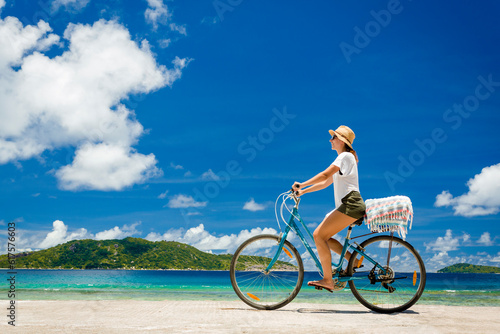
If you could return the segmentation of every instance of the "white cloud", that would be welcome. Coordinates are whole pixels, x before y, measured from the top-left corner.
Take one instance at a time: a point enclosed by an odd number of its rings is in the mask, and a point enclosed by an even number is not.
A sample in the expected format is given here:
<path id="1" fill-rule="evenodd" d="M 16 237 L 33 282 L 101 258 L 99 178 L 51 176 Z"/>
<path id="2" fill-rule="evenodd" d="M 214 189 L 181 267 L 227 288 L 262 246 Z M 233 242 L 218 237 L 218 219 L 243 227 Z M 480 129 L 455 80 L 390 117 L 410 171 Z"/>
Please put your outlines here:
<path id="1" fill-rule="evenodd" d="M 500 212 L 500 164 L 495 165 L 483 168 L 480 174 L 475 175 L 474 178 L 470 179 L 467 183 L 469 190 L 466 194 L 461 195 L 454 198 L 449 191 L 444 191 L 436 197 L 435 206 L 439 207 L 444 206 L 453 206 L 454 214 L 467 217 L 487 215 L 495 214 Z"/>
<path id="2" fill-rule="evenodd" d="M 205 17 L 201 20 L 201 24 L 205 24 L 212 25 L 216 24 L 220 21 L 218 17 Z"/>
<path id="3" fill-rule="evenodd" d="M 266 205 L 256 203 L 254 199 L 252 198 L 244 204 L 243 209 L 246 210 L 254 212 L 264 210 L 266 207 Z"/>
<path id="4" fill-rule="evenodd" d="M 178 170 L 182 170 L 185 168 L 181 165 L 177 165 L 172 162 L 170 164 L 171 169 L 172 168 Z"/>
<path id="5" fill-rule="evenodd" d="M 71 146 L 77 147 L 74 162 L 54 173 L 63 189 L 78 190 L 82 189 L 119 190 L 160 174 L 154 154 L 144 155 L 135 151 L 132 147 L 145 132 L 142 125 L 137 121 L 134 112 L 126 108 L 122 101 L 137 93 L 148 93 L 173 84 L 181 76 L 182 70 L 191 60 L 175 58 L 171 69 L 157 64 L 147 41 L 143 40 L 140 45 L 133 41 L 127 29 L 116 22 L 101 20 L 92 25 L 70 24 L 64 33 L 64 39 L 68 41 L 70 47 L 59 56 L 51 58 L 40 52 L 60 42 L 60 37 L 50 33 L 52 29 L 46 22 L 40 21 L 37 26 L 24 26 L 16 17 L 0 18 L 0 130 L 0 164 L 11 163 L 38 157 L 45 151 Z M 92 159 L 108 154 L 109 158 L 99 162 Z"/>
<path id="6" fill-rule="evenodd" d="M 89 232 L 84 228 L 68 231 L 68 226 L 59 220 L 53 222 L 52 231 L 48 232 L 44 231 L 37 231 L 20 229 L 21 224 L 17 223 L 16 236 L 16 251 L 20 252 L 38 250 L 49 248 L 74 240 L 89 239 L 99 240 L 112 239 L 122 239 L 127 237 L 141 234 L 142 233 L 135 228 L 141 223 L 139 222 L 129 225 L 123 225 L 121 228 L 117 226 L 111 229 L 96 233 L 95 235 Z M 6 249 L 2 247 L 0 249 L 0 254 L 5 253 Z"/>
<path id="7" fill-rule="evenodd" d="M 146 9 L 145 14 L 146 21 L 152 25 L 155 30 L 158 28 L 158 24 L 166 25 L 172 14 L 168 10 L 167 6 L 163 2 L 162 0 L 147 0 L 149 7 Z"/>
<path id="8" fill-rule="evenodd" d="M 198 202 L 191 196 L 180 194 L 178 194 L 171 198 L 169 202 L 166 206 L 170 207 L 171 208 L 188 208 L 205 207 L 207 204 L 207 202 Z"/>
<path id="9" fill-rule="evenodd" d="M 166 191 L 160 194 L 160 196 L 159 194 L 157 198 L 159 199 L 163 199 L 166 198 L 166 194 L 167 195 L 169 191 L 167 189 Z"/>
<path id="10" fill-rule="evenodd" d="M 142 233 L 138 231 L 137 231 L 136 227 L 141 224 L 138 222 L 128 226 L 130 225 L 124 225 L 121 229 L 117 226 L 109 230 L 107 230 L 100 232 L 95 235 L 95 240 L 121 239 Z"/>
<path id="11" fill-rule="evenodd" d="M 500 252 L 498 252 L 496 256 L 491 259 L 490 261 L 494 263 L 500 263 Z"/>
<path id="12" fill-rule="evenodd" d="M 491 246 L 494 244 L 492 240 L 491 241 L 490 233 L 488 232 L 484 232 L 481 236 L 479 240 L 477 241 L 478 243 L 483 245 L 484 246 Z"/>
<path id="13" fill-rule="evenodd" d="M 84 227 L 72 233 L 68 233 L 68 226 L 61 221 L 57 220 L 53 222 L 53 231 L 48 233 L 43 241 L 34 247 L 42 249 L 53 247 L 60 244 L 73 240 L 84 239 L 93 237 Z"/>
<path id="14" fill-rule="evenodd" d="M 474 246 L 470 241 L 470 235 L 464 232 L 461 237 L 453 237 L 453 233 L 452 230 L 447 230 L 444 237 L 438 237 L 435 242 L 428 243 L 424 243 L 427 252 L 435 252 L 432 256 L 424 261 L 429 272 L 434 272 L 447 266 L 459 263 L 469 263 L 483 265 L 495 265 L 499 257 L 494 257 L 484 252 L 475 254 L 465 254 L 461 250 L 458 255 L 450 255 L 449 252 L 457 251 L 462 246 Z M 484 232 L 476 243 L 486 246 L 491 246 L 494 244 L 488 232 Z"/>
<path id="15" fill-rule="evenodd" d="M 498 266 L 498 262 L 500 262 L 500 252 L 495 256 L 490 255 L 484 252 L 479 252 L 475 254 L 462 254 L 455 256 L 451 256 L 446 252 L 438 252 L 430 258 L 424 260 L 427 272 L 437 272 L 437 270 L 444 268 L 444 267 L 459 263 L 467 263 L 479 265 L 489 265 Z M 450 281 L 449 284 L 456 284 Z M 450 290 L 454 290 L 451 286 Z"/>
<path id="16" fill-rule="evenodd" d="M 27 230 L 20 228 L 21 224 L 17 223 L 16 238 L 16 251 L 27 251 L 44 249 L 73 240 L 88 239 L 98 240 L 111 239 L 122 239 L 131 236 L 140 236 L 142 232 L 138 231 L 137 227 L 142 223 L 138 222 L 130 225 L 116 226 L 113 228 L 93 234 L 82 228 L 71 231 L 62 221 L 58 220 L 53 222 L 53 227 L 52 232 Z M 158 241 L 162 240 L 171 241 L 175 241 L 191 245 L 203 251 L 213 251 L 217 253 L 233 253 L 239 245 L 251 237 L 256 235 L 265 234 L 277 235 L 277 231 L 272 228 L 262 228 L 258 227 L 250 230 L 243 230 L 236 234 L 229 234 L 215 235 L 206 230 L 203 224 L 188 229 L 178 228 L 171 229 L 162 234 L 153 232 L 148 234 L 145 239 L 151 241 Z M 297 239 L 294 235 L 290 234 L 288 239 L 298 247 Z M 0 247 L 0 254 L 5 253 L 7 249 Z M 0 236 L 6 235 L 6 231 L 0 231 Z"/>
<path id="17" fill-rule="evenodd" d="M 0 0 L 0 14 L 2 10 L 2 9 L 5 5 L 6 4 L 5 0 Z"/>
<path id="18" fill-rule="evenodd" d="M 185 25 L 178 25 L 174 23 L 171 23 L 169 26 L 172 31 L 175 31 L 185 36 L 187 36 L 187 32 L 186 27 Z"/>
<path id="19" fill-rule="evenodd" d="M 466 243 L 470 241 L 470 235 L 464 232 L 463 235 L 463 242 Z"/>
<path id="20" fill-rule="evenodd" d="M 312 222 L 314 223 L 311 223 L 307 224 L 307 227 L 311 230 L 315 230 L 318 226 L 320 224 L 316 223 Z"/>
<path id="21" fill-rule="evenodd" d="M 425 246 L 427 251 L 436 251 L 445 253 L 445 252 L 457 250 L 460 242 L 460 238 L 459 237 L 455 238 L 453 237 L 451 229 L 448 229 L 444 237 L 438 237 L 435 242 L 428 243 L 424 243 Z"/>
<path id="22" fill-rule="evenodd" d="M 204 180 L 208 181 L 211 180 L 216 180 L 214 181 L 220 180 L 220 177 L 214 173 L 210 168 L 209 170 L 205 172 L 201 175 L 201 179 Z"/>
<path id="23" fill-rule="evenodd" d="M 68 10 L 75 10 L 77 11 L 82 9 L 87 6 L 87 4 L 91 1 L 89 0 L 54 0 L 52 3 L 52 9 L 53 11 L 57 11 L 60 7 L 64 7 Z"/>
<path id="24" fill-rule="evenodd" d="M 16 18 L 12 17 L 8 17 L 4 19 L 0 19 L 0 68 L 2 71 L 2 78 L 7 79 L 16 79 L 12 70 L 8 70 L 8 66 L 17 66 L 22 64 L 22 59 L 26 52 L 36 50 L 45 50 L 59 41 L 59 36 L 53 34 L 49 34 L 52 30 L 48 23 L 41 21 L 35 26 L 31 26 L 23 27 L 22 23 Z"/>
<path id="25" fill-rule="evenodd" d="M 74 190 L 91 189 L 104 191 L 115 190 L 120 190 L 138 183 L 142 183 L 152 177 L 163 174 L 155 165 L 157 162 L 153 154 L 145 155 L 137 153 L 129 147 L 124 147 L 106 144 L 86 144 L 76 151 L 76 155 L 72 164 L 63 167 L 55 173 L 60 182 L 60 188 L 67 190 Z"/>
<path id="26" fill-rule="evenodd" d="M 171 39 L 160 39 L 159 41 L 158 39 L 158 44 L 160 48 L 164 49 L 168 47 L 171 43 Z"/>
<path id="27" fill-rule="evenodd" d="M 437 270 L 441 269 L 447 266 L 462 262 L 460 258 L 458 257 L 450 257 L 448 253 L 446 252 L 438 252 L 431 258 L 425 261 L 426 269 L 429 272 L 437 272 Z"/>
<path id="28" fill-rule="evenodd" d="M 190 216 L 196 216 L 203 215 L 199 212 L 189 212 L 185 215 Z"/>
<path id="29" fill-rule="evenodd" d="M 171 31 L 177 32 L 185 36 L 187 35 L 186 26 L 184 25 L 179 25 L 175 23 L 171 22 L 172 14 L 162 0 L 146 0 L 148 4 L 148 7 L 144 13 L 146 22 L 152 25 L 155 32 L 160 24 L 169 27 Z M 165 39 L 160 41 L 160 47 L 165 48 L 170 44 L 171 40 L 169 39 Z"/>
<path id="30" fill-rule="evenodd" d="M 203 251 L 212 251 L 232 253 L 239 247 L 239 245 L 251 237 L 260 234 L 277 234 L 277 231 L 271 228 L 255 228 L 250 230 L 243 230 L 236 234 L 225 235 L 217 236 L 213 235 L 206 231 L 204 225 L 200 224 L 199 226 L 188 229 L 187 231 L 183 229 L 172 229 L 166 232 L 162 235 L 157 233 L 151 233 L 147 235 L 145 239 L 152 241 L 158 241 L 162 240 L 169 241 L 175 241 L 188 244 Z"/>

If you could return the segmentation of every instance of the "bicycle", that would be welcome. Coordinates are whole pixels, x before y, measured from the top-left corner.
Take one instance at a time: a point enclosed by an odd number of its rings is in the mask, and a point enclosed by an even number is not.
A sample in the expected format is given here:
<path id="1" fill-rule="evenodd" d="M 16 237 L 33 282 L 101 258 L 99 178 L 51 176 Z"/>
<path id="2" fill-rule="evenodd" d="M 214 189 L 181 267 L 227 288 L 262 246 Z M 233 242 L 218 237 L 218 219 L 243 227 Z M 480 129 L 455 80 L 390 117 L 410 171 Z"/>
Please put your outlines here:
<path id="1" fill-rule="evenodd" d="M 393 231 L 388 235 L 378 235 L 365 240 L 359 244 L 351 240 L 375 233 L 375 232 L 351 238 L 352 228 L 362 224 L 363 218 L 351 224 L 348 228 L 339 262 L 332 263 L 335 292 L 344 289 L 348 284 L 351 291 L 356 299 L 367 308 L 380 313 L 390 313 L 404 311 L 416 303 L 424 291 L 426 280 L 425 266 L 418 252 L 407 242 L 395 236 Z M 251 307 L 263 310 L 272 310 L 280 308 L 291 302 L 297 295 L 302 287 L 304 276 L 304 265 L 300 254 L 288 239 L 290 230 L 296 234 L 314 261 L 320 275 L 323 276 L 322 267 L 318 258 L 305 238 L 296 222 L 297 219 L 313 240 L 312 235 L 299 214 L 298 209 L 300 200 L 292 190 L 279 195 L 275 205 L 275 212 L 281 232 L 281 227 L 276 211 L 277 202 L 282 196 L 281 217 L 286 224 L 285 230 L 278 235 L 263 234 L 255 236 L 242 243 L 233 255 L 230 267 L 230 277 L 233 288 L 240 299 Z M 353 252 L 346 268 L 342 269 L 346 253 L 349 249 Z M 283 217 L 283 205 L 291 213 L 288 223 Z M 287 199 L 293 199 L 295 204 L 291 212 L 286 204 Z M 354 267 L 358 258 L 358 268 Z M 366 267 L 365 271 L 359 270 Z"/>

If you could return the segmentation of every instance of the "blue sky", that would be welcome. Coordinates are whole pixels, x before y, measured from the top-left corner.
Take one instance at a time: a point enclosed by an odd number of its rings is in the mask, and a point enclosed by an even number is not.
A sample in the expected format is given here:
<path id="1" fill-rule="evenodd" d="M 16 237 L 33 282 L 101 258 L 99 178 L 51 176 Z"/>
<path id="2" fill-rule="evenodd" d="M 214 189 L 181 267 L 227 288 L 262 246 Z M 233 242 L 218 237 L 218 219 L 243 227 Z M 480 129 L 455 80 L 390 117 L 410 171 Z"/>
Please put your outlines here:
<path id="1" fill-rule="evenodd" d="M 17 221 L 18 250 L 41 249 L 74 239 L 138 237 L 186 242 L 205 251 L 230 252 L 249 235 L 277 229 L 273 201 L 295 181 L 304 181 L 328 166 L 337 156 L 330 148 L 328 130 L 346 124 L 356 132 L 354 146 L 359 154 L 360 191 L 365 199 L 399 195 L 410 196 L 416 214 L 408 240 L 417 247 L 431 271 L 459 261 L 498 266 L 500 262 L 500 136 L 497 128 L 500 123 L 499 4 L 494 1 L 439 3 L 428 1 L 319 2 L 305 5 L 301 2 L 279 1 L 51 0 L 40 2 L 0 0 L 0 227 L 5 235 L 8 221 Z M 301 215 L 313 228 L 334 205 L 332 188 L 303 197 Z"/>

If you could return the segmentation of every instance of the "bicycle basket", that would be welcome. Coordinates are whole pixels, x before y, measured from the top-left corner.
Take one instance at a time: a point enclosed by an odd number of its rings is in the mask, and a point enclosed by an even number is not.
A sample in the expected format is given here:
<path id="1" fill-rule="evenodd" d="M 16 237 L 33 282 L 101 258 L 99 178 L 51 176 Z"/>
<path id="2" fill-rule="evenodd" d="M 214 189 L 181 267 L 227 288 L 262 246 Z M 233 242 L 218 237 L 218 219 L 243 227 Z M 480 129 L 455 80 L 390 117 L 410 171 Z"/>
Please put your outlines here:
<path id="1" fill-rule="evenodd" d="M 397 232 L 404 240 L 408 232 L 408 228 L 411 228 L 413 217 L 413 210 L 410 198 L 406 196 L 393 196 L 389 197 L 376 199 L 369 199 L 365 201 L 366 209 L 365 221 L 371 231 L 379 233 L 384 232 Z"/>

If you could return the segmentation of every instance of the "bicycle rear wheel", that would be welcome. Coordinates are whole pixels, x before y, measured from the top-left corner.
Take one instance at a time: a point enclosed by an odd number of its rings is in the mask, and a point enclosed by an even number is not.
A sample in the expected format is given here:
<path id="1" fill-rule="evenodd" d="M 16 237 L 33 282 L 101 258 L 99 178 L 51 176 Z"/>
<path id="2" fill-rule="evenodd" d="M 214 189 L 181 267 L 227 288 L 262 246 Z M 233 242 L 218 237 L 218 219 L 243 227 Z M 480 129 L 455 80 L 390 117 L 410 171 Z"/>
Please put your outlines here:
<path id="1" fill-rule="evenodd" d="M 289 242 L 285 241 L 283 248 L 279 250 L 279 240 L 278 236 L 272 235 L 258 235 L 247 240 L 238 248 L 233 256 L 230 267 L 230 277 L 233 288 L 240 299 L 247 304 L 257 309 L 266 309 L 270 310 L 280 308 L 292 301 L 298 293 L 302 285 L 304 273 L 303 264 L 300 255 L 293 245 Z M 279 258 L 269 271 L 266 270 L 273 257 L 280 250 Z"/>
<path id="2" fill-rule="evenodd" d="M 371 262 L 366 260 L 362 263 L 367 270 L 363 272 L 357 272 L 353 275 L 355 259 L 360 257 L 359 252 L 354 252 L 348 264 L 348 274 L 353 276 L 353 280 L 349 281 L 349 285 L 353 294 L 360 303 L 372 310 L 382 313 L 391 313 L 404 311 L 416 303 L 424 291 L 426 280 L 426 273 L 424 264 L 418 252 L 408 243 L 397 237 L 384 235 L 371 238 L 361 243 L 365 253 L 380 264 L 387 271 L 384 275 L 382 270 L 373 266 Z"/>

